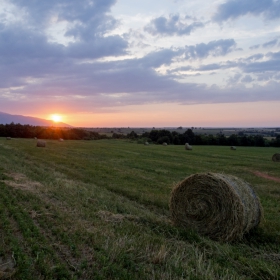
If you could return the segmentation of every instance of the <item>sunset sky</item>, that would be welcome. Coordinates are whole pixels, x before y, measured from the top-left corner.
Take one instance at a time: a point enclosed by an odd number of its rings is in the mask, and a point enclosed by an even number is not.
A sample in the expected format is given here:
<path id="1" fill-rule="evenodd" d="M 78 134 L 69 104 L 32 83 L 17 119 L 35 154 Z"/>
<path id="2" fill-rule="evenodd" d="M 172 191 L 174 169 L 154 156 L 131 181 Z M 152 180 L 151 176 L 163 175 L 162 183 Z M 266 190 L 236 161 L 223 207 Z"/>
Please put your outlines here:
<path id="1" fill-rule="evenodd" d="M 52 0 L 44 1 L 0 0 L 0 111 L 11 114 L 18 114 L 49 119 L 55 114 L 64 122 L 74 126 L 95 127 L 141 127 L 202 126 L 223 127 L 227 126 L 248 127 L 280 126 L 280 0 L 153 0 Z"/>

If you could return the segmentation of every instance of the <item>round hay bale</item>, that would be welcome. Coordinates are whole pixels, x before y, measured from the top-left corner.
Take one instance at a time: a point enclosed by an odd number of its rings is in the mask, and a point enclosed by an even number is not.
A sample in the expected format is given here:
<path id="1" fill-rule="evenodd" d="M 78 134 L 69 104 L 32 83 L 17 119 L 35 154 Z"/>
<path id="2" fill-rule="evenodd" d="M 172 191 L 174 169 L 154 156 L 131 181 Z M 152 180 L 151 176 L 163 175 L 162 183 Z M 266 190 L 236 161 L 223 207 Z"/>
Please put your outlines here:
<path id="1" fill-rule="evenodd" d="M 258 225 L 262 216 L 262 208 L 259 199 L 251 187 L 248 183 L 234 176 L 230 175 L 214 173 L 206 173 L 204 174 L 195 174 L 188 177 L 174 187 L 171 194 L 170 205 L 171 216 L 175 225 L 180 226 L 186 229 L 197 231 L 199 234 L 207 236 L 214 240 L 227 241 L 240 240 L 243 236 L 247 232 Z"/>
<path id="2" fill-rule="evenodd" d="M 272 161 L 276 162 L 280 162 L 280 154 L 279 153 L 275 153 L 272 157 Z"/>
<path id="3" fill-rule="evenodd" d="M 37 137 L 34 137 L 35 140 L 37 140 Z"/>
<path id="4" fill-rule="evenodd" d="M 192 150 L 192 146 L 187 143 L 185 143 L 185 150 Z"/>
<path id="5" fill-rule="evenodd" d="M 236 150 L 236 147 L 235 146 L 231 146 L 230 149 L 232 150 Z"/>
<path id="6" fill-rule="evenodd" d="M 65 140 L 61 138 L 60 137 L 59 142 L 63 142 Z"/>
<path id="7" fill-rule="evenodd" d="M 163 146 L 167 146 L 168 144 L 165 142 L 162 143 Z"/>
<path id="8" fill-rule="evenodd" d="M 13 138 L 9 137 L 6 137 L 6 140 L 11 140 Z"/>
<path id="9" fill-rule="evenodd" d="M 144 145 L 149 145 L 149 142 L 145 142 Z"/>
<path id="10" fill-rule="evenodd" d="M 42 140 L 38 140 L 37 143 L 37 147 L 46 147 L 46 142 Z"/>

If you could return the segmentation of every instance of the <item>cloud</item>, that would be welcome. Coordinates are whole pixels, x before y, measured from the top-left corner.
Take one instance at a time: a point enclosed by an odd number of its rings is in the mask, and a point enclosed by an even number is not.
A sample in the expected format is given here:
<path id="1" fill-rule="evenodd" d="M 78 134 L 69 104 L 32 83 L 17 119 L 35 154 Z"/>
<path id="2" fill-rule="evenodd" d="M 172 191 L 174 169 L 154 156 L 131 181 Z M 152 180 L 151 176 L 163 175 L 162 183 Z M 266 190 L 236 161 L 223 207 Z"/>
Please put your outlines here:
<path id="1" fill-rule="evenodd" d="M 271 52 L 269 53 L 268 53 L 264 56 L 265 60 L 263 61 L 255 61 L 248 63 L 244 63 L 240 64 L 240 67 L 244 72 L 249 73 L 257 73 L 272 72 L 276 72 L 280 71 L 280 52 Z"/>
<path id="2" fill-rule="evenodd" d="M 279 39 L 275 39 L 273 40 L 272 40 L 263 44 L 262 47 L 266 48 L 275 46 L 277 44 L 278 40 Z"/>
<path id="3" fill-rule="evenodd" d="M 71 0 L 30 1 L 11 0 L 22 13 L 17 14 L 17 21 L 0 18 L 0 104 L 13 104 L 18 107 L 27 106 L 32 109 L 37 106 L 69 108 L 74 111 L 92 111 L 115 106 L 171 102 L 183 104 L 215 103 L 222 102 L 249 102 L 265 100 L 279 100 L 280 52 L 260 53 L 241 58 L 236 57 L 240 53 L 235 51 L 236 58 L 229 61 L 226 56 L 238 48 L 235 39 L 220 39 L 220 34 L 207 42 L 205 38 L 191 38 L 194 42 L 183 47 L 174 40 L 175 47 L 167 48 L 161 43 L 167 39 L 143 38 L 138 34 L 138 41 L 149 44 L 145 50 L 146 54 L 141 57 L 142 50 L 135 54 L 136 47 L 129 44 L 136 37 L 137 29 L 123 35 L 110 35 L 120 33 L 116 28 L 120 22 L 110 15 L 110 9 L 117 1 L 109 0 L 75 1 Z M 152 35 L 167 36 L 182 36 L 191 34 L 197 28 L 203 27 L 203 23 L 194 21 L 189 25 L 190 18 L 171 15 L 167 17 L 160 17 L 153 20 L 146 28 Z M 47 31 L 63 23 L 61 36 L 71 38 L 70 42 L 63 44 L 51 39 Z M 230 84 L 218 86 L 215 82 L 225 80 L 227 76 L 232 76 Z M 246 89 L 246 84 L 253 81 L 253 90 Z M 268 41 L 263 46 L 273 46 L 273 41 Z M 217 77 L 209 77 L 211 71 L 215 71 Z M 201 75 L 201 77 L 192 78 L 196 75 Z M 213 36 L 208 33 L 207 38 Z M 189 82 L 194 80 L 199 82 Z"/>
<path id="4" fill-rule="evenodd" d="M 249 75 L 244 76 L 241 80 L 241 82 L 245 83 L 249 83 L 253 81 L 253 78 Z"/>
<path id="5" fill-rule="evenodd" d="M 251 50 L 258 49 L 260 46 L 260 44 L 256 44 L 258 45 L 254 45 L 248 48 Z"/>
<path id="6" fill-rule="evenodd" d="M 152 67 L 156 68 L 161 66 L 162 65 L 170 65 L 172 61 L 173 58 L 179 54 L 180 54 L 180 51 L 179 50 L 175 51 L 168 49 L 163 49 L 163 50 L 152 52 L 148 54 L 144 57 L 140 59 L 139 58 L 139 63 L 144 67 Z"/>
<path id="7" fill-rule="evenodd" d="M 201 22 L 194 22 L 188 25 L 187 23 L 181 20 L 179 15 L 169 15 L 169 18 L 162 16 L 154 19 L 143 29 L 147 32 L 155 36 L 155 35 L 166 36 L 174 36 L 191 35 L 189 34 L 195 30 L 195 29 L 204 27 L 204 24 Z"/>
<path id="8" fill-rule="evenodd" d="M 243 59 L 247 62 L 251 62 L 259 60 L 264 58 L 264 54 L 259 53 L 257 54 L 252 55 L 245 59 Z"/>
<path id="9" fill-rule="evenodd" d="M 213 17 L 213 20 L 217 22 L 221 22 L 232 19 L 235 19 L 242 16 L 249 15 L 247 14 L 257 16 L 262 15 L 265 19 L 270 20 L 279 18 L 280 14 L 280 0 L 245 0 L 247 1 L 241 0 L 229 0 L 224 3 L 220 4 L 217 9 L 217 11 Z"/>
<path id="10" fill-rule="evenodd" d="M 212 41 L 206 44 L 205 43 L 201 43 L 193 46 L 186 46 L 185 49 L 185 57 L 186 59 L 193 58 L 204 58 L 210 55 L 214 56 L 223 56 L 230 52 L 232 52 L 235 48 L 236 44 L 234 39 L 224 39 L 226 40 L 220 39 L 222 40 L 218 40 Z"/>
<path id="11" fill-rule="evenodd" d="M 96 30 L 100 29 L 101 25 L 107 22 L 108 18 L 105 14 L 110 11 L 110 9 L 116 2 L 116 0 L 84 0 L 80 1 L 70 0 L 50 0 L 42 2 L 43 1 L 32 1 L 10 0 L 9 2 L 17 6 L 19 9 L 24 10 L 26 15 L 25 20 L 33 26 L 35 25 L 40 27 L 44 26 L 49 23 L 52 19 L 56 18 L 57 21 L 62 21 L 75 22 L 83 28 L 84 27 L 81 23 L 85 25 L 92 23 L 93 21 L 97 24 L 94 29 Z M 104 25 L 101 29 L 105 29 L 104 28 Z M 113 19 L 110 16 L 109 19 Z"/>

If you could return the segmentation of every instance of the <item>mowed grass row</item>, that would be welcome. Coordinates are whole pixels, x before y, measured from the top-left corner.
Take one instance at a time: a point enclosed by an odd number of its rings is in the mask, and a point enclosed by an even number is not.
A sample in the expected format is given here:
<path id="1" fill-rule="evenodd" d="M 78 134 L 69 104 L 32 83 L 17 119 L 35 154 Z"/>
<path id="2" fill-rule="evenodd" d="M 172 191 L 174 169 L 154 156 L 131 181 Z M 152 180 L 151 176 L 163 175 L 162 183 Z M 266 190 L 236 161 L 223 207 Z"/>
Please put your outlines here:
<path id="1" fill-rule="evenodd" d="M 231 151 L 229 147 L 207 146 L 197 146 L 191 151 L 185 151 L 183 146 L 140 145 L 134 142 L 113 140 L 89 141 L 47 141 L 47 148 L 37 148 L 35 140 L 27 139 L 15 139 L 8 141 L 2 138 L 0 142 L 1 216 L 1 246 L 0 256 L 13 256 L 16 263 L 14 267 L 14 279 L 258 279 L 278 279 L 280 275 L 280 223 L 279 219 L 280 205 L 280 191 L 278 182 L 256 176 L 253 172 L 258 171 L 273 177 L 280 177 L 280 165 L 270 159 L 277 149 L 269 148 L 238 147 L 237 151 Z M 265 214 L 265 222 L 241 242 L 230 244 L 214 242 L 193 232 L 188 232 L 174 227 L 171 222 L 168 207 L 170 192 L 175 183 L 194 173 L 202 172 L 221 172 L 231 174 L 244 179 L 253 185 L 261 200 Z"/>

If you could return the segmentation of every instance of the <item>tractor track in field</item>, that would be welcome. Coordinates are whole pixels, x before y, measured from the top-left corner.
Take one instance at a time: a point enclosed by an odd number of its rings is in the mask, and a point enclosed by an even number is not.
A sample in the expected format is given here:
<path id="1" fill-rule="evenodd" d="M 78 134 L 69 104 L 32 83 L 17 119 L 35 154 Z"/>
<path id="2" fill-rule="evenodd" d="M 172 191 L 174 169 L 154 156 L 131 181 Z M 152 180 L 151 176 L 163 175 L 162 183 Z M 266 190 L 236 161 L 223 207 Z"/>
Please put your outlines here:
<path id="1" fill-rule="evenodd" d="M 261 172 L 256 170 L 255 171 L 251 170 L 250 171 L 250 172 L 259 177 L 263 178 L 277 182 L 279 182 L 280 184 L 280 178 L 278 177 L 271 176 L 266 173 Z"/>

